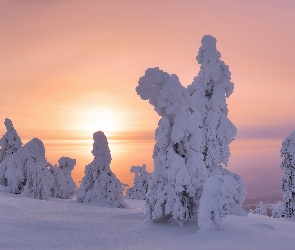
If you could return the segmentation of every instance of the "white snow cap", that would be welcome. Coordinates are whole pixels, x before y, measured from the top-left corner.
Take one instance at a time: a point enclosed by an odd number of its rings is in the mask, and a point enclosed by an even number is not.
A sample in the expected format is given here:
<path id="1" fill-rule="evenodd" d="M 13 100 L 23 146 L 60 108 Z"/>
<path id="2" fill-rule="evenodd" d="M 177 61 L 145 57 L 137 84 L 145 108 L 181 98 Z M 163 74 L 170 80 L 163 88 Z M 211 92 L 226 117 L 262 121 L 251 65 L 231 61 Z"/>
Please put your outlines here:
<path id="1" fill-rule="evenodd" d="M 27 155 L 27 156 L 32 158 L 35 160 L 45 160 L 45 149 L 43 144 L 42 141 L 37 138 L 34 138 L 23 147 L 22 152 Z M 47 164 L 46 160 L 45 163 Z"/>
<path id="2" fill-rule="evenodd" d="M 94 142 L 93 145 L 93 149 L 91 152 L 97 159 L 99 166 L 102 167 L 104 166 L 107 167 L 110 165 L 112 159 L 111 157 L 110 150 L 109 148 L 107 139 L 103 131 L 98 131 L 93 134 L 93 138 Z"/>
<path id="3" fill-rule="evenodd" d="M 217 39 L 214 37 L 210 35 L 204 35 L 201 41 L 202 47 L 205 49 L 212 49 L 216 50 L 216 43 Z"/>
<path id="4" fill-rule="evenodd" d="M 75 165 L 76 165 L 76 159 L 74 159 L 67 157 L 61 157 L 58 161 L 60 167 L 63 171 L 65 174 L 69 174 L 73 170 Z"/>

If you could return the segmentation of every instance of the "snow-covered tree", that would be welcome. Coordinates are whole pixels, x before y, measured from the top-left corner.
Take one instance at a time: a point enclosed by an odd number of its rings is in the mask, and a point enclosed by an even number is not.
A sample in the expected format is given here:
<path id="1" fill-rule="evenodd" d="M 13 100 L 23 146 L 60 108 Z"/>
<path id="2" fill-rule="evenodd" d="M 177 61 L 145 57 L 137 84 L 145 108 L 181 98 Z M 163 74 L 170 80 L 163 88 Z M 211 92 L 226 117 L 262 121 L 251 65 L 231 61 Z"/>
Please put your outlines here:
<path id="1" fill-rule="evenodd" d="M 235 203 L 234 197 L 238 196 L 237 192 L 238 192 L 239 185 L 237 181 L 230 175 L 217 175 L 213 176 L 210 176 L 205 183 L 200 201 L 200 207 L 198 217 L 198 224 L 199 228 L 203 229 L 207 229 L 214 230 L 220 228 L 220 224 L 222 219 L 225 215 L 230 213 Z"/>
<path id="2" fill-rule="evenodd" d="M 265 204 L 261 201 L 260 202 L 259 207 L 255 208 L 254 211 L 251 212 L 254 214 L 264 215 L 267 216 L 267 205 Z"/>
<path id="3" fill-rule="evenodd" d="M 272 217 L 275 218 L 280 218 L 284 216 L 283 214 L 285 209 L 284 210 L 284 206 L 282 202 L 280 201 L 279 200 L 277 206 L 273 209 L 272 213 Z"/>
<path id="4" fill-rule="evenodd" d="M 209 35 L 205 35 L 202 39 L 202 45 L 196 58 L 200 66 L 200 72 L 193 82 L 188 88 L 190 94 L 189 107 L 194 111 L 202 112 L 203 121 L 202 122 L 202 133 L 204 137 L 204 143 L 202 148 L 202 152 L 204 156 L 205 165 L 210 172 L 213 172 L 218 165 L 222 164 L 227 166 L 230 154 L 229 144 L 233 141 L 236 134 L 236 128 L 228 118 L 228 110 L 226 100 L 232 93 L 235 85 L 231 82 L 231 74 L 228 67 L 224 62 L 220 60 L 221 54 L 216 48 L 216 39 Z"/>
<path id="5" fill-rule="evenodd" d="M 133 199 L 144 200 L 146 199 L 146 195 L 148 191 L 148 183 L 151 177 L 151 174 L 146 171 L 146 166 L 144 163 L 142 167 L 138 166 L 132 166 L 130 170 L 130 172 L 135 174 L 134 181 L 134 186 L 130 188 L 127 189 L 126 193 L 126 197 Z"/>
<path id="6" fill-rule="evenodd" d="M 6 183 L 6 191 L 12 193 L 16 194 L 20 194 L 27 197 L 39 199 L 46 199 L 50 196 L 50 192 L 53 182 L 53 178 L 48 168 L 48 163 L 45 157 L 45 149 L 43 143 L 38 138 L 34 138 L 17 151 L 17 153 L 13 154 L 3 162 L 0 165 L 4 164 L 7 169 L 5 173 Z"/>
<path id="7" fill-rule="evenodd" d="M 233 192 L 234 196 L 232 202 L 231 207 L 236 205 L 240 206 L 243 204 L 246 194 L 244 184 L 240 176 L 227 170 L 223 166 L 227 167 L 230 154 L 229 144 L 234 140 L 237 130 L 233 124 L 228 118 L 228 111 L 226 99 L 233 93 L 234 85 L 231 81 L 231 74 L 228 67 L 224 62 L 220 60 L 221 54 L 216 48 L 216 39 L 209 35 L 205 35 L 202 40 L 202 45 L 196 58 L 200 66 L 200 72 L 188 89 L 190 96 L 188 104 L 191 110 L 201 112 L 202 116 L 202 123 L 201 127 L 203 137 L 202 152 L 207 170 L 209 176 L 230 176 L 234 178 L 237 183 L 237 192 Z M 228 213 L 227 210 L 221 213 Z"/>
<path id="8" fill-rule="evenodd" d="M 153 105 L 155 110 L 161 117 L 155 134 L 156 142 L 153 153 L 154 165 L 154 172 L 150 182 L 149 191 L 146 198 L 146 217 L 155 220 L 160 218 L 166 215 L 170 216 L 170 222 L 177 225 L 181 225 L 189 218 L 196 218 L 203 185 L 207 176 L 206 168 L 204 164 L 202 152 L 202 135 L 200 127 L 202 124 L 202 118 L 201 113 L 197 110 L 193 111 L 189 110 L 187 105 L 188 97 L 187 89 L 181 85 L 176 75 L 171 75 L 156 68 L 151 68 L 146 71 L 144 76 L 139 79 L 139 84 L 136 90 L 142 99 L 147 100 Z"/>
<path id="9" fill-rule="evenodd" d="M 293 131 L 291 135 L 285 139 L 282 143 L 281 154 L 281 156 L 283 159 L 280 166 L 285 172 L 285 173 L 282 180 L 282 186 L 281 186 L 284 193 L 283 197 L 284 213 L 283 212 L 284 217 L 291 217 L 295 215 L 295 131 Z"/>
<path id="10" fill-rule="evenodd" d="M 98 131 L 93 134 L 93 140 L 94 140 L 92 153 L 94 156 L 94 160 L 89 164 L 85 168 L 85 175 L 82 180 L 77 195 L 77 201 L 80 203 L 87 203 L 92 202 L 104 205 L 121 208 L 127 207 L 127 204 L 123 200 L 122 194 L 124 190 L 120 181 L 116 177 L 114 173 L 110 170 L 111 157 L 110 150 L 108 144 L 107 138 L 102 131 Z"/>
<path id="11" fill-rule="evenodd" d="M 55 197 L 65 199 L 69 199 L 73 197 L 76 193 L 77 188 L 71 176 L 71 173 L 74 168 L 76 164 L 76 160 L 68 157 L 61 157 L 58 162 L 59 164 L 58 166 L 54 166 L 50 165 L 50 171 L 54 178 L 54 182 L 51 191 L 53 197 Z"/>
<path id="12" fill-rule="evenodd" d="M 203 186 L 208 176 L 224 179 L 234 179 L 236 190 L 230 193 L 233 197 L 228 197 L 229 207 L 242 206 L 246 193 L 244 185 L 240 176 L 225 169 L 228 164 L 230 153 L 229 144 L 233 141 L 236 134 L 236 128 L 228 118 L 228 111 L 226 100 L 233 91 L 233 84 L 230 80 L 230 72 L 228 66 L 220 59 L 221 55 L 216 49 L 216 39 L 211 36 L 204 36 L 197 58 L 201 68 L 199 73 L 191 85 L 185 88 L 180 84 L 177 76 L 168 74 L 156 68 L 147 70 L 144 76 L 140 78 L 136 91 L 142 99 L 147 100 L 153 105 L 156 112 L 161 116 L 156 133 L 156 143 L 153 154 L 155 170 L 151 180 L 146 202 L 146 217 L 153 219 L 160 218 L 164 215 L 169 215 L 172 223 L 180 225 L 189 218 L 196 218 L 200 202 Z M 225 208 L 225 212 L 219 211 L 220 214 L 230 213 Z"/>
<path id="13" fill-rule="evenodd" d="M 21 140 L 13 126 L 12 122 L 10 119 L 6 118 L 4 123 L 7 131 L 0 140 L 0 147 L 1 145 L 0 154 L 0 162 L 4 161 L 7 158 L 18 151 L 21 148 L 22 144 Z"/>

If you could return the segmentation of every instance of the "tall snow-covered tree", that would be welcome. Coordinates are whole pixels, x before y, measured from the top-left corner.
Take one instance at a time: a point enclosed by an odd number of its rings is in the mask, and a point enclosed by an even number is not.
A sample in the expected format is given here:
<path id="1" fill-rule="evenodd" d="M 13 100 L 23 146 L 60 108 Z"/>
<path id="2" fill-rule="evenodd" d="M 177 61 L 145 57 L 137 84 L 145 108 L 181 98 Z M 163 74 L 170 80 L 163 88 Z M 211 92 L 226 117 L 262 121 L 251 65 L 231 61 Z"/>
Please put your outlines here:
<path id="1" fill-rule="evenodd" d="M 4 123 L 7 131 L 0 140 L 0 147 L 1 145 L 0 154 L 0 162 L 4 161 L 7 158 L 18 151 L 21 148 L 22 144 L 21 140 L 13 126 L 12 122 L 10 119 L 6 118 Z"/>
<path id="2" fill-rule="evenodd" d="M 201 114 L 198 110 L 192 111 L 187 108 L 188 90 L 181 85 L 176 75 L 171 75 L 156 68 L 151 68 L 146 71 L 144 76 L 139 79 L 139 84 L 135 89 L 142 99 L 147 100 L 153 105 L 155 110 L 161 118 L 155 133 L 156 141 L 153 154 L 154 164 L 154 172 L 150 182 L 149 191 L 146 198 L 146 217 L 155 220 L 159 219 L 166 215 L 170 217 L 170 222 L 177 225 L 181 225 L 189 218 L 196 218 L 203 184 L 206 180 L 207 174 L 203 159 L 201 148 L 202 144 L 202 135 L 200 127 L 202 120 Z"/>
<path id="3" fill-rule="evenodd" d="M 146 166 L 144 163 L 142 167 L 138 166 L 132 166 L 130 170 L 130 172 L 135 174 L 133 187 L 127 189 L 126 192 L 126 197 L 133 199 L 144 200 L 146 199 L 146 195 L 148 191 L 148 183 L 151 177 L 151 174 L 146 171 Z"/>
<path id="4" fill-rule="evenodd" d="M 146 217 L 153 219 L 160 218 L 164 215 L 170 215 L 170 221 L 175 224 L 180 225 L 189 218 L 196 218 L 204 183 L 208 176 L 222 176 L 219 178 L 234 179 L 238 192 L 230 192 L 233 196 L 229 200 L 233 202 L 229 207 L 242 204 L 246 194 L 243 182 L 239 175 L 232 173 L 222 166 L 227 166 L 230 153 L 229 145 L 236 135 L 236 128 L 228 118 L 228 110 L 226 102 L 226 98 L 230 96 L 233 91 L 233 84 L 230 80 L 230 72 L 227 66 L 220 59 L 221 55 L 216 49 L 216 39 L 211 36 L 204 36 L 197 58 L 198 63 L 201 64 L 201 70 L 191 85 L 185 88 L 180 84 L 177 76 L 168 74 L 156 68 L 147 70 L 144 76 L 140 78 L 136 91 L 142 99 L 147 100 L 153 105 L 156 112 L 161 116 L 156 133 L 156 143 L 153 154 L 154 164 L 154 172 L 146 202 Z M 219 213 L 229 213 L 225 211 Z"/>
<path id="5" fill-rule="evenodd" d="M 285 173 L 282 179 L 282 186 L 281 186 L 284 193 L 283 198 L 284 211 L 283 214 L 284 217 L 291 217 L 295 215 L 295 131 L 293 131 L 290 136 L 285 139 L 282 143 L 281 154 L 281 156 L 283 159 L 280 166 L 285 172 Z"/>
<path id="6" fill-rule="evenodd" d="M 85 175 L 82 180 L 77 195 L 77 201 L 80 203 L 97 203 L 101 205 L 106 205 L 114 207 L 123 208 L 127 207 L 127 204 L 123 200 L 122 194 L 124 190 L 122 184 L 112 171 L 111 172 L 110 166 L 111 160 L 112 160 L 109 147 L 108 142 L 106 137 L 102 131 L 98 131 L 93 134 L 93 140 L 94 140 L 92 153 L 94 157 L 93 161 L 85 167 Z"/>
<path id="7" fill-rule="evenodd" d="M 12 193 L 16 194 L 20 194 L 27 197 L 38 199 L 46 199 L 50 196 L 50 192 L 53 182 L 53 178 L 48 168 L 48 163 L 45 157 L 45 149 L 43 143 L 38 138 L 34 138 L 17 151 L 19 152 L 12 155 L 0 164 L 5 164 L 7 169 L 5 173 L 6 183 L 6 191 Z"/>
<path id="8" fill-rule="evenodd" d="M 54 178 L 54 182 L 51 191 L 53 197 L 55 197 L 65 199 L 69 199 L 73 197 L 76 193 L 77 188 L 71 176 L 71 173 L 74 168 L 76 164 L 76 160 L 68 157 L 61 157 L 58 161 L 59 165 L 57 166 L 50 165 L 50 171 Z"/>
<path id="9" fill-rule="evenodd" d="M 216 39 L 209 35 L 205 35 L 202 39 L 202 45 L 199 50 L 198 54 L 196 58 L 200 66 L 200 72 L 193 82 L 188 88 L 190 95 L 189 106 L 193 111 L 197 110 L 202 113 L 203 118 L 202 131 L 204 138 L 204 142 L 202 151 L 207 169 L 211 172 L 220 164 L 227 166 L 230 153 L 229 144 L 233 141 L 237 131 L 236 128 L 228 118 L 228 110 L 226 100 L 232 93 L 235 85 L 231 82 L 231 74 L 228 67 L 224 62 L 220 60 L 221 54 L 216 48 Z"/>
<path id="10" fill-rule="evenodd" d="M 220 60 L 221 54 L 216 48 L 216 39 L 209 35 L 205 35 L 202 39 L 200 48 L 196 58 L 201 67 L 198 75 L 193 82 L 188 88 L 190 96 L 188 105 L 190 109 L 194 111 L 198 110 L 202 115 L 202 124 L 201 126 L 203 138 L 202 152 L 207 170 L 209 176 L 225 176 L 229 175 L 233 177 L 237 183 L 237 191 L 233 197 L 231 207 L 236 205 L 241 206 L 244 201 L 246 194 L 244 184 L 240 176 L 227 170 L 223 166 L 227 167 L 230 154 L 229 144 L 234 140 L 237 130 L 228 117 L 228 111 L 226 99 L 233 93 L 234 85 L 231 81 L 231 74 L 228 67 L 224 62 Z"/>

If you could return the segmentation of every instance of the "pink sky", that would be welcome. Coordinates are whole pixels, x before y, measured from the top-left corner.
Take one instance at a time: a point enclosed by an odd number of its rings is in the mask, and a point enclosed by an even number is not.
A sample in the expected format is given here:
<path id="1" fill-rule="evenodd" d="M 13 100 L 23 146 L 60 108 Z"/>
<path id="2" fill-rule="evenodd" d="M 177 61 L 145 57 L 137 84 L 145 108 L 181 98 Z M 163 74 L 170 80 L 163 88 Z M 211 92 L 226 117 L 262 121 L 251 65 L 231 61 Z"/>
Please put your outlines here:
<path id="1" fill-rule="evenodd" d="M 0 4 L 0 78 L 1 86 L 0 113 L 0 134 L 5 133 L 5 127 L 1 123 L 7 117 L 11 119 L 24 143 L 36 136 L 45 143 L 47 159 L 55 164 L 62 155 L 76 158 L 78 162 L 73 174 L 76 183 L 82 178 L 85 165 L 91 162 L 92 133 L 102 129 L 108 136 L 113 159 L 111 167 L 122 182 L 132 184 L 133 177 L 129 170 L 131 166 L 146 163 L 149 171 L 153 170 L 152 160 L 153 138 L 159 117 L 148 102 L 142 100 L 136 95 L 135 88 L 139 78 L 148 67 L 159 67 L 166 72 L 177 74 L 184 86 L 190 84 L 199 71 L 199 66 L 195 60 L 203 34 L 211 34 L 217 38 L 217 46 L 225 63 L 229 65 L 235 87 L 234 93 L 229 99 L 229 117 L 238 129 L 238 136 L 231 146 L 231 157 L 229 168 L 243 176 L 248 187 L 257 174 L 252 170 L 257 170 L 261 175 L 266 171 L 271 172 L 265 180 L 266 185 L 279 186 L 282 172 L 279 168 L 280 160 L 279 152 L 282 140 L 295 130 L 295 87 L 294 83 L 295 75 L 295 31 L 295 1 L 178 1 L 174 0 L 152 1 L 73 1 L 16 1 L 2 0 Z"/>

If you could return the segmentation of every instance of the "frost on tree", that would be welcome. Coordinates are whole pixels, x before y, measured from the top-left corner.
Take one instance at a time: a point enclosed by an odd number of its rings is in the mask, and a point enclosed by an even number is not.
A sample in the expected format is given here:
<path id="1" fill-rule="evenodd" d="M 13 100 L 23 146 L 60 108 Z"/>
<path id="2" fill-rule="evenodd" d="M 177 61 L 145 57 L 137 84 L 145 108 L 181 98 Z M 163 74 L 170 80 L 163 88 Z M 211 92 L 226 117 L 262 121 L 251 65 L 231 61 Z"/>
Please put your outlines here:
<path id="1" fill-rule="evenodd" d="M 207 169 L 212 173 L 218 165 L 222 164 L 227 166 L 230 154 L 229 144 L 233 141 L 237 131 L 236 127 L 233 124 L 228 118 L 228 110 L 226 100 L 232 93 L 235 85 L 231 82 L 231 74 L 228 67 L 224 62 L 220 60 L 221 54 L 216 48 L 216 39 L 209 35 L 205 35 L 202 40 L 202 45 L 196 58 L 200 66 L 200 72 L 193 82 L 188 88 L 190 95 L 189 106 L 192 110 L 201 112 L 203 117 L 202 132 L 204 138 L 204 142 L 202 152 Z"/>
<path id="2" fill-rule="evenodd" d="M 144 163 L 142 167 L 138 166 L 132 166 L 130 170 L 130 172 L 135 174 L 134 181 L 134 186 L 130 188 L 127 189 L 126 193 L 126 197 L 133 199 L 144 200 L 146 199 L 146 195 L 148 191 L 148 183 L 150 179 L 151 175 L 151 174 L 146 171 L 146 166 Z"/>
<path id="3" fill-rule="evenodd" d="M 4 123 L 7 131 L 0 140 L 0 147 L 1 145 L 0 154 L 0 163 L 2 162 L 10 156 L 14 154 L 21 148 L 22 144 L 21 140 L 13 126 L 12 122 L 10 119 L 6 118 Z M 5 175 L 6 169 L 7 171 L 6 164 L 0 164 L 0 185 L 6 186 L 7 185 Z"/>
<path id="4" fill-rule="evenodd" d="M 54 166 L 50 165 L 50 171 L 54 178 L 54 182 L 51 190 L 52 196 L 53 197 L 65 199 L 69 199 L 73 197 L 76 193 L 77 188 L 71 176 L 71 173 L 74 168 L 76 164 L 76 160 L 68 157 L 61 157 L 58 161 L 59 165 L 58 166 Z"/>
<path id="5" fill-rule="evenodd" d="M 196 218 L 203 184 L 206 180 L 207 174 L 203 159 L 201 148 L 202 144 L 202 134 L 200 129 L 202 118 L 201 114 L 198 110 L 192 111 L 187 107 L 188 94 L 187 89 L 181 85 L 176 75 L 171 75 L 156 68 L 151 68 L 146 71 L 144 76 L 139 79 L 139 84 L 136 90 L 142 99 L 147 100 L 153 105 L 155 110 L 161 118 L 158 124 L 155 135 L 156 143 L 154 147 L 153 157 L 154 161 L 154 172 L 150 182 L 149 191 L 146 198 L 146 207 L 145 216 L 153 220 L 159 219 L 166 215 L 170 217 L 170 222 L 177 225 L 181 225 L 189 218 Z"/>
<path id="6" fill-rule="evenodd" d="M 39 139 L 35 138 L 26 144 L 16 153 L 12 155 L 8 158 L 1 164 L 5 164 L 7 169 L 5 173 L 6 182 L 7 184 L 6 191 L 12 193 L 16 194 L 20 194 L 27 197 L 38 199 L 46 199 L 50 196 L 50 192 L 53 182 L 53 178 L 48 168 L 48 163 L 45 157 L 45 149 L 43 143 Z"/>
<path id="7" fill-rule="evenodd" d="M 281 151 L 281 156 L 283 159 L 280 166 L 285 172 L 285 173 L 282 180 L 282 186 L 281 186 L 284 193 L 283 198 L 284 211 L 283 216 L 286 217 L 291 217 L 295 215 L 295 131 L 293 131 L 292 134 L 283 141 Z"/>
<path id="8" fill-rule="evenodd" d="M 93 140 L 94 140 L 92 153 L 94 156 L 94 160 L 89 164 L 85 168 L 85 175 L 82 180 L 77 195 L 77 201 L 80 203 L 90 203 L 90 202 L 99 204 L 104 205 L 121 208 L 127 207 L 127 204 L 123 200 L 122 194 L 124 190 L 120 181 L 116 177 L 114 173 L 110 170 L 111 157 L 110 150 L 108 144 L 107 138 L 101 130 L 93 134 Z"/>

